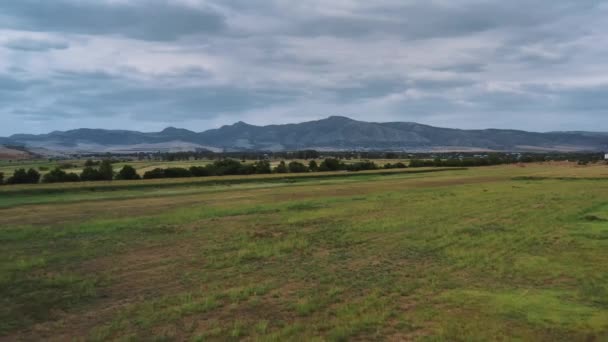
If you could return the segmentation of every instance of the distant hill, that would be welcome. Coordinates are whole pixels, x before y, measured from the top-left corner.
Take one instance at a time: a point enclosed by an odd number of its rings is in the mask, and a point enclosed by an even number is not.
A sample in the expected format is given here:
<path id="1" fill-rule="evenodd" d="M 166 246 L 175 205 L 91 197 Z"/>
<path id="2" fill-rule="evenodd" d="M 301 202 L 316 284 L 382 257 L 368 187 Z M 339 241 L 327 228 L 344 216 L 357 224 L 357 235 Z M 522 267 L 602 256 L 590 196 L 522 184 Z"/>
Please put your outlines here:
<path id="1" fill-rule="evenodd" d="M 0 145 L 0 160 L 13 160 L 28 159 L 33 157 L 33 154 L 26 150 L 19 147 L 6 146 Z"/>
<path id="2" fill-rule="evenodd" d="M 18 134 L 5 138 L 0 138 L 0 144 L 3 140 L 32 147 L 73 152 L 114 152 L 161 151 L 179 151 L 201 149 L 217 151 L 266 150 L 272 151 L 306 149 L 333 150 L 394 150 L 417 151 L 602 151 L 608 150 L 608 133 L 588 132 L 559 132 L 539 133 L 514 130 L 489 129 L 483 130 L 466 130 L 442 128 L 408 122 L 393 122 L 379 123 L 358 121 L 345 117 L 333 116 L 326 119 L 295 124 L 260 126 L 251 125 L 241 122 L 198 133 L 189 130 L 170 127 L 160 132 L 150 133 L 121 130 L 81 129 L 38 135 Z"/>

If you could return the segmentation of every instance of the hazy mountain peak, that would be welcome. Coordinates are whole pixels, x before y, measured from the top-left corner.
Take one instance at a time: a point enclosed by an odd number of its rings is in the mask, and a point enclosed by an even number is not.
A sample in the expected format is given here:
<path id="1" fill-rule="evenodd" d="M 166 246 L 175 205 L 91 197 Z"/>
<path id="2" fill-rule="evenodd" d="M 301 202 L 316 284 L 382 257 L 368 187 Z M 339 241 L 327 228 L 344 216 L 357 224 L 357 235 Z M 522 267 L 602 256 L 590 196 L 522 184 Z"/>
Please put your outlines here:
<path id="1" fill-rule="evenodd" d="M 335 115 L 333 115 L 319 121 L 341 122 L 355 122 L 356 120 L 350 118 L 345 116 Z"/>
<path id="2" fill-rule="evenodd" d="M 465 130 L 441 128 L 409 122 L 392 122 L 378 123 L 359 121 L 343 116 L 331 116 L 321 120 L 285 125 L 253 126 L 242 121 L 199 133 L 180 128 L 168 127 L 159 133 L 94 129 L 82 129 L 43 135 L 15 135 L 10 137 L 10 141 L 36 147 L 79 150 L 83 148 L 92 149 L 100 145 L 104 151 L 113 146 L 120 146 L 121 151 L 129 150 L 124 146 L 144 146 L 154 153 L 154 147 L 163 145 L 166 149 L 178 143 L 180 148 L 200 148 L 222 150 L 295 150 L 302 149 L 431 151 L 440 150 L 554 151 L 597 151 L 608 150 L 608 134 L 583 132 L 553 133 L 539 133 L 510 130 Z"/>

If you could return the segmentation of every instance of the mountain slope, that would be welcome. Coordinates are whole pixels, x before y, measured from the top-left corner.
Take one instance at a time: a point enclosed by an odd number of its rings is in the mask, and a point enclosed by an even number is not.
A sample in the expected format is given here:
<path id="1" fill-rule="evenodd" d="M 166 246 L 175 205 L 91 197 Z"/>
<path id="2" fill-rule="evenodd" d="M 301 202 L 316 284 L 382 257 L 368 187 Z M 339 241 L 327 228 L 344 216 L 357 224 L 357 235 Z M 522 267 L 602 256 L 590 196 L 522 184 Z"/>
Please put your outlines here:
<path id="1" fill-rule="evenodd" d="M 184 129 L 170 127 L 160 132 L 148 133 L 120 130 L 80 129 L 39 135 L 17 134 L 5 139 L 28 146 L 73 151 L 117 151 L 126 152 L 133 151 L 180 150 L 200 148 L 215 150 L 290 150 L 312 148 L 320 149 L 401 150 L 419 151 L 442 150 L 480 150 L 527 151 L 531 150 L 592 151 L 608 150 L 608 134 L 591 132 L 561 132 L 539 133 L 511 130 L 488 129 L 484 130 L 465 130 L 442 128 L 408 122 L 394 122 L 380 123 L 356 121 L 345 117 L 333 116 L 326 119 L 295 124 L 260 126 L 251 125 L 241 122 L 198 133 Z"/>

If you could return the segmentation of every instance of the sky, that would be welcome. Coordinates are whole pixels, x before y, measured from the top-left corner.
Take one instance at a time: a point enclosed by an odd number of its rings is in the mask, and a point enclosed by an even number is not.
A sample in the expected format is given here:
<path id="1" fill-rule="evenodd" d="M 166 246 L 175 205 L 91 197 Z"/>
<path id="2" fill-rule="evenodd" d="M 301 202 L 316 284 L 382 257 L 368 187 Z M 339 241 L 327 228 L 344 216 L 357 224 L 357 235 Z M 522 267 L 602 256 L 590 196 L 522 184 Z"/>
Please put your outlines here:
<path id="1" fill-rule="evenodd" d="M 574 0 L 512 0 L 508 1 L 472 0 L 298 0 L 1 0 L 0 5 L 0 137 L 16 133 L 42 133 L 86 127 L 155 131 L 171 126 L 200 131 L 239 121 L 260 125 L 302 122 L 339 114 L 363 121 L 410 121 L 444 127 L 465 128 L 508 128 L 538 131 L 571 130 L 608 131 L 608 1 Z"/>

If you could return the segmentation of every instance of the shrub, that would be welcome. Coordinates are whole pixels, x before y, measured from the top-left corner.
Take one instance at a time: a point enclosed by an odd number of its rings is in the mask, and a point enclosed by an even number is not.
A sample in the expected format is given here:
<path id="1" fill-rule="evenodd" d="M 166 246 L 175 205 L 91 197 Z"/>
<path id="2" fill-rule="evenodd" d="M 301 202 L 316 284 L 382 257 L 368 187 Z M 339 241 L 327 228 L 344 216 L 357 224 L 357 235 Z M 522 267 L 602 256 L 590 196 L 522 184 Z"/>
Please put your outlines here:
<path id="1" fill-rule="evenodd" d="M 308 167 L 305 165 L 301 163 L 296 161 L 291 161 L 288 166 L 289 172 L 294 173 L 304 173 L 309 171 Z"/>
<path id="2" fill-rule="evenodd" d="M 385 164 L 384 167 L 386 169 L 406 168 L 408 167 L 403 163 L 401 162 L 398 162 L 394 164 L 389 163 Z"/>
<path id="3" fill-rule="evenodd" d="M 231 159 L 222 159 L 224 160 L 215 161 L 210 168 L 211 168 L 213 175 L 219 175 L 217 176 L 226 175 L 235 175 L 242 174 L 242 165 L 239 161 Z"/>
<path id="4" fill-rule="evenodd" d="M 192 173 L 187 169 L 185 168 L 175 167 L 171 167 L 173 168 L 168 168 L 164 170 L 164 174 L 165 178 L 179 178 L 192 177 Z"/>
<path id="5" fill-rule="evenodd" d="M 39 182 L 40 178 L 40 173 L 34 169 L 30 168 L 27 172 L 25 169 L 19 169 L 15 170 L 13 176 L 8 179 L 6 183 L 13 184 L 35 184 Z"/>
<path id="6" fill-rule="evenodd" d="M 57 166 L 56 168 L 46 174 L 42 178 L 42 183 L 51 183 L 72 182 L 77 182 L 81 179 L 77 174 L 73 173 L 67 173 Z"/>
<path id="7" fill-rule="evenodd" d="M 192 176 L 197 177 L 203 177 L 210 176 L 212 175 L 210 170 L 208 169 L 210 168 L 199 166 L 193 166 L 189 169 Z"/>
<path id="8" fill-rule="evenodd" d="M 411 159 L 410 162 L 409 167 L 417 168 L 418 167 L 426 167 L 435 166 L 435 162 L 431 160 L 427 160 Z"/>
<path id="9" fill-rule="evenodd" d="M 99 171 L 89 166 L 84 168 L 79 178 L 83 181 L 98 181 L 103 180 L 103 178 Z"/>
<path id="10" fill-rule="evenodd" d="M 125 165 L 118 173 L 116 177 L 116 179 L 121 180 L 137 180 L 141 179 L 140 175 L 136 172 L 135 168 L 129 165 Z"/>
<path id="11" fill-rule="evenodd" d="M 165 174 L 163 169 L 159 168 L 157 168 L 150 171 L 145 172 L 143 176 L 144 179 L 152 179 L 165 178 Z"/>
<path id="12" fill-rule="evenodd" d="M 314 171 L 313 172 L 318 170 L 318 165 L 316 161 L 315 160 L 311 160 L 309 163 L 309 167 L 308 165 L 310 171 Z"/>
<path id="13" fill-rule="evenodd" d="M 114 177 L 114 173 L 111 161 L 109 160 L 103 160 L 100 165 L 99 170 L 98 170 L 100 175 L 103 180 L 112 180 Z"/>
<path id="14" fill-rule="evenodd" d="M 255 173 L 258 174 L 268 174 L 272 173 L 270 162 L 266 160 L 262 160 L 255 162 L 253 165 L 255 169 Z"/>
<path id="15" fill-rule="evenodd" d="M 319 167 L 319 171 L 335 171 L 339 170 L 344 169 L 344 165 L 340 160 L 333 158 L 328 158 L 323 161 Z"/>
<path id="16" fill-rule="evenodd" d="M 376 164 L 374 162 L 368 161 L 364 161 L 362 162 L 358 162 L 344 166 L 349 171 L 357 171 L 370 170 L 374 170 L 378 168 Z"/>
<path id="17" fill-rule="evenodd" d="M 288 171 L 288 169 L 284 161 L 281 161 L 277 167 L 274 169 L 275 173 L 287 173 Z"/>
<path id="18" fill-rule="evenodd" d="M 3 184 L 4 180 L 4 173 L 0 172 L 0 185 Z"/>

